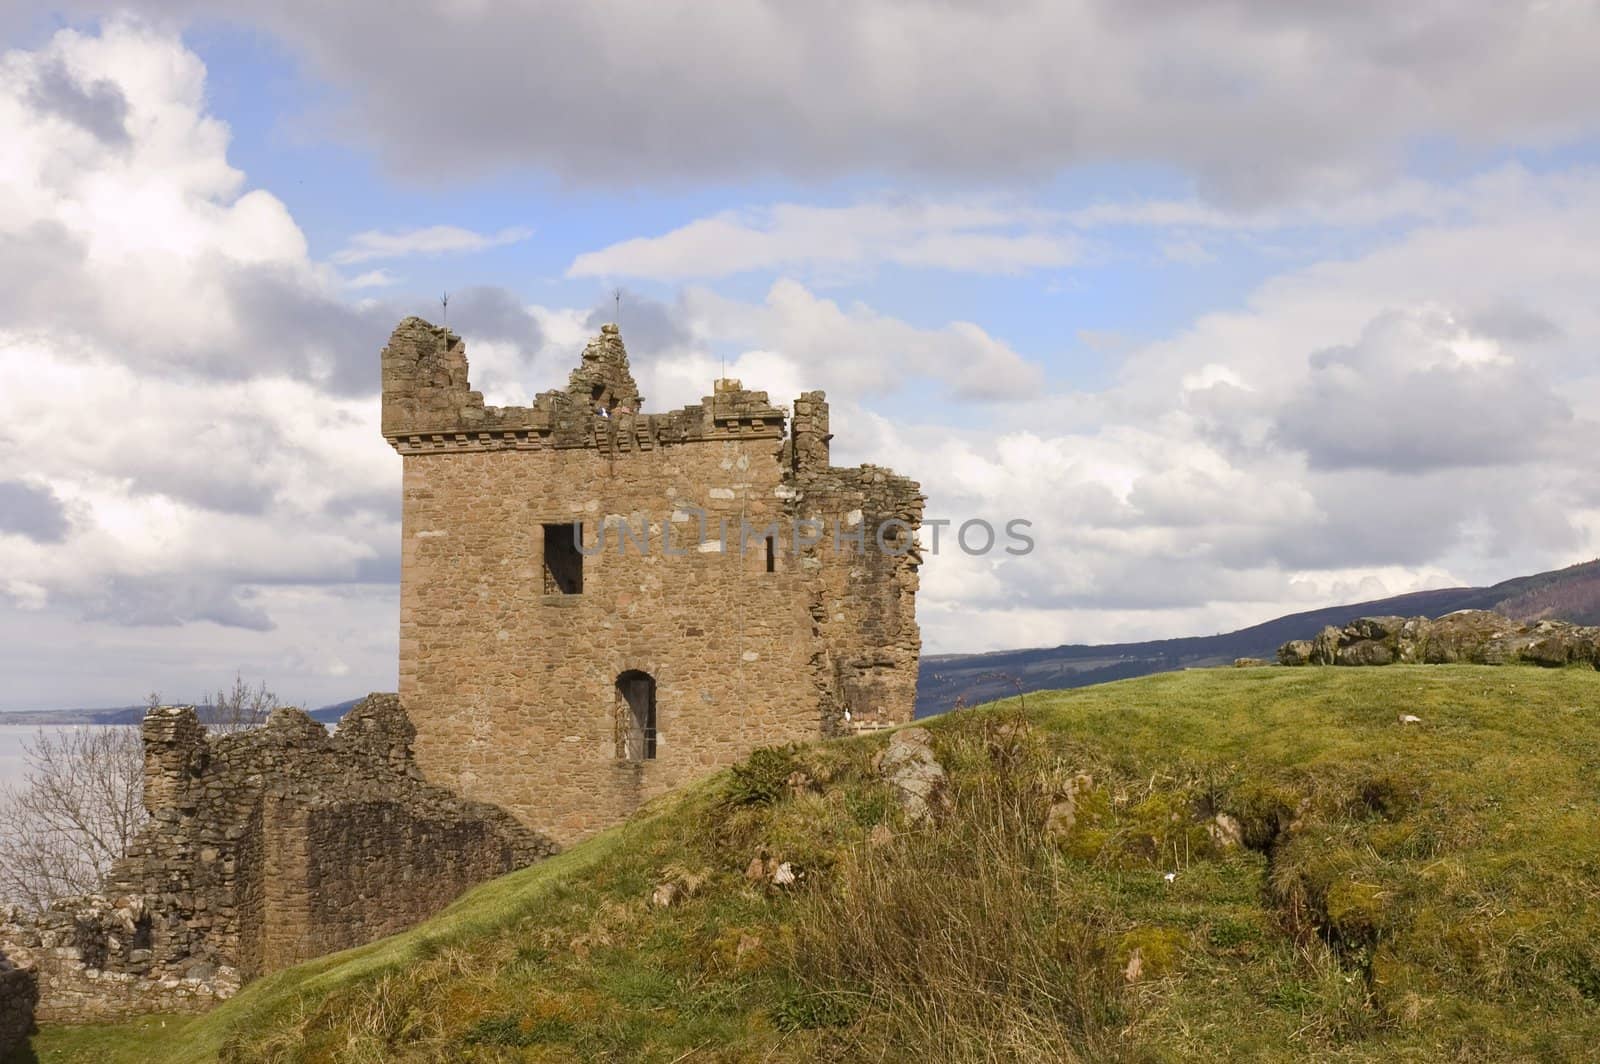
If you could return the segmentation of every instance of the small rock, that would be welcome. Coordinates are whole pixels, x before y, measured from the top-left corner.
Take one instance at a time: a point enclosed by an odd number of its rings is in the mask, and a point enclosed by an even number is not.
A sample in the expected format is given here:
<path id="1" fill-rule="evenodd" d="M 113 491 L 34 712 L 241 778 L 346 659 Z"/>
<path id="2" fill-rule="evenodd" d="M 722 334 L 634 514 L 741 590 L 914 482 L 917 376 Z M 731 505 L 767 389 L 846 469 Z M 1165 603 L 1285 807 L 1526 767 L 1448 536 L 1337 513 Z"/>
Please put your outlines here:
<path id="1" fill-rule="evenodd" d="M 797 877 L 790 862 L 781 862 L 772 874 L 772 884 L 779 886 L 790 886 L 796 882 Z"/>
<path id="2" fill-rule="evenodd" d="M 1142 975 L 1143 965 L 1142 951 L 1137 947 L 1132 950 L 1123 974 L 1126 982 L 1130 984 L 1138 982 Z"/>
<path id="3" fill-rule="evenodd" d="M 650 901 L 653 908 L 669 908 L 679 899 L 680 889 L 676 883 L 669 882 L 658 885 L 652 893 Z"/>
<path id="4" fill-rule="evenodd" d="M 1076 799 L 1092 789 L 1094 784 L 1092 776 L 1081 773 L 1072 778 L 1050 807 L 1045 824 L 1046 834 L 1063 835 L 1069 833 L 1076 824 Z"/>
<path id="5" fill-rule="evenodd" d="M 1219 848 L 1226 849 L 1239 848 L 1243 843 L 1242 826 L 1237 819 L 1226 813 L 1218 813 L 1207 827 L 1208 834 Z"/>
<path id="6" fill-rule="evenodd" d="M 1412 714 L 1401 714 L 1398 718 L 1398 722 L 1403 725 L 1422 724 L 1422 718 Z"/>

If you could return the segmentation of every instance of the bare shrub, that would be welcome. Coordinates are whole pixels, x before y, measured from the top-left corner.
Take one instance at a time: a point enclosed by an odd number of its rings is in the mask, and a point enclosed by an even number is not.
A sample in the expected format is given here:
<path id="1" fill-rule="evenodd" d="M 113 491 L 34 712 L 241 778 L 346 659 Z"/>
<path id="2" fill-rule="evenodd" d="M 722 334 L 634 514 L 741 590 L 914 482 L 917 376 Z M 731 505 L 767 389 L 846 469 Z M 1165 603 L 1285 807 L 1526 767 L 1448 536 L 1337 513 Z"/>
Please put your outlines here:
<path id="1" fill-rule="evenodd" d="M 143 749 L 137 726 L 109 725 L 38 731 L 24 747 L 25 768 L 19 782 L 0 789 L 0 899 L 42 910 L 55 899 L 94 891 L 112 862 L 122 856 L 146 817 L 142 802 Z"/>
<path id="2" fill-rule="evenodd" d="M 247 684 L 237 672 L 230 688 L 216 690 L 205 699 L 206 710 L 202 720 L 212 732 L 229 733 L 248 729 L 264 724 L 273 710 L 279 707 L 278 696 L 268 688 L 264 681 L 253 685 Z"/>
<path id="3" fill-rule="evenodd" d="M 143 747 L 138 726 L 84 726 L 40 731 L 24 746 L 24 770 L 18 782 L 0 787 L 0 901 L 42 910 L 56 899 L 95 892 L 112 863 L 121 857 L 146 818 L 143 802 Z M 279 699 L 263 682 L 251 686 L 237 672 L 231 686 L 206 697 L 203 720 L 213 732 L 234 732 L 263 724 Z M 159 694 L 147 697 L 149 706 L 162 704 Z"/>

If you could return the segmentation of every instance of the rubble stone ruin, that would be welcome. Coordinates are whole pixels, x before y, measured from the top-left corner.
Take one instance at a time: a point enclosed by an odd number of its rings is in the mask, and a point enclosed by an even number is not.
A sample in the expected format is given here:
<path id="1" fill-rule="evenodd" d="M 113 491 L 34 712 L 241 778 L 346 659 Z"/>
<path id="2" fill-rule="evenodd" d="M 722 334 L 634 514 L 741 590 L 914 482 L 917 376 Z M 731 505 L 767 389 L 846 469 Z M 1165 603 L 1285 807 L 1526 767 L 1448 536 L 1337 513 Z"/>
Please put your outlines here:
<path id="1" fill-rule="evenodd" d="M 144 718 L 144 800 L 150 819 L 94 896 L 60 900 L 43 915 L 0 909 L 0 953 L 37 979 L 38 1018 L 59 1023 L 110 1020 L 148 1012 L 192 1012 L 208 1007 L 255 976 L 397 932 L 435 913 L 467 887 L 553 853 L 554 845 L 494 806 L 471 802 L 421 780 L 410 755 L 413 730 L 394 695 L 372 695 L 348 712 L 335 735 L 298 709 L 277 709 L 262 728 L 208 737 L 192 707 L 158 707 Z"/>
<path id="2" fill-rule="evenodd" d="M 791 419 L 763 393 L 724 378 L 697 406 L 646 415 L 617 326 L 609 324 L 588 344 L 565 389 L 541 392 L 528 407 L 493 407 L 470 387 L 464 344 L 454 333 L 412 317 L 398 326 L 383 353 L 383 434 L 404 458 L 399 695 L 417 730 L 416 761 L 428 781 L 507 809 L 530 827 L 564 843 L 624 819 L 643 801 L 766 745 L 911 720 L 920 640 L 913 607 L 920 560 L 915 539 L 924 501 L 917 484 L 878 466 L 839 468 L 829 464 L 829 407 L 821 391 L 797 397 Z"/>

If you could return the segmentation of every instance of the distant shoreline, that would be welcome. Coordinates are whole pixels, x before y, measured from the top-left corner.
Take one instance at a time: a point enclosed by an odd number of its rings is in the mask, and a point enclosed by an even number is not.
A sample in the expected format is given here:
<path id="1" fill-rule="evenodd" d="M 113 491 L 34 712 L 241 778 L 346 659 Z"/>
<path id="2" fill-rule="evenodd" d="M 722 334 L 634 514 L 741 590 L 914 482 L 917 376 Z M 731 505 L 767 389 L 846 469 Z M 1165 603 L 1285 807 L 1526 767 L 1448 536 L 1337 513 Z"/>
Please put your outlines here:
<path id="1" fill-rule="evenodd" d="M 109 708 L 90 708 L 51 710 L 30 710 L 0 711 L 0 726 L 20 726 L 24 727 L 86 725 L 138 725 L 143 721 L 146 711 L 145 705 Z M 308 711 L 311 717 L 323 723 L 336 723 L 354 705 L 356 699 Z M 207 719 L 208 706 L 196 706 L 202 721 Z"/>

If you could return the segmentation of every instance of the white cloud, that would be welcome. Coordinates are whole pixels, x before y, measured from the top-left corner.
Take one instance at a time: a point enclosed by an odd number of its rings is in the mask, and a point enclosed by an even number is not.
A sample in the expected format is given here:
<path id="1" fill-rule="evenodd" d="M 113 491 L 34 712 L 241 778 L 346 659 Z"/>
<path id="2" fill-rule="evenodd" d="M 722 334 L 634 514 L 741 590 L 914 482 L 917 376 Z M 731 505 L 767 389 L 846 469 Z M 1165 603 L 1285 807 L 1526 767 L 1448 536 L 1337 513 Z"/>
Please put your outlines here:
<path id="1" fill-rule="evenodd" d="M 1355 343 L 1313 353 L 1305 386 L 1282 408 L 1275 431 L 1285 444 L 1303 451 L 1313 468 L 1419 471 L 1519 464 L 1561 449 L 1572 430 L 1572 410 L 1530 366 L 1520 363 L 1493 340 L 1474 334 L 1442 309 L 1425 307 L 1408 313 L 1386 313 L 1372 320 Z"/>
<path id="2" fill-rule="evenodd" d="M 1027 558 L 996 562 L 944 555 L 928 561 L 920 601 L 929 649 L 982 648 L 1197 634 L 1233 628 L 1297 609 L 1438 586 L 1483 583 L 1600 555 L 1600 491 L 1593 488 L 1587 444 L 1600 429 L 1600 315 L 1589 293 L 1600 269 L 1600 174 L 1580 172 L 1541 177 L 1517 171 L 1479 185 L 1481 195 L 1449 220 L 1426 225 L 1359 257 L 1316 264 L 1267 281 L 1240 310 L 1207 314 L 1176 335 L 1129 351 L 1113 388 L 1089 394 L 1040 397 L 1013 408 L 1006 420 L 1028 429 L 952 431 L 942 426 L 888 423 L 876 455 L 924 481 L 931 513 L 1033 518 L 1039 548 Z M 834 419 L 842 440 L 854 425 Z"/>
<path id="3" fill-rule="evenodd" d="M 400 283 L 402 278 L 394 274 L 386 268 L 380 268 L 375 270 L 367 271 L 345 281 L 345 287 L 355 290 L 371 288 L 389 287 Z"/>
<path id="4" fill-rule="evenodd" d="M 1041 210 L 947 203 L 867 203 L 843 208 L 785 204 L 759 209 L 722 212 L 655 237 L 629 239 L 576 257 L 567 271 L 569 277 L 629 277 L 671 281 L 718 278 L 753 271 L 798 271 L 840 274 L 869 271 L 884 264 L 978 273 L 1012 274 L 1071 264 L 1078 254 L 1074 237 L 1052 229 L 1053 215 Z"/>
<path id="5" fill-rule="evenodd" d="M 1193 175 L 1211 199 L 1256 203 L 1317 190 L 1353 188 L 1373 173 L 1390 173 L 1420 138 L 1481 147 L 1561 144 L 1594 134 L 1600 114 L 1593 73 L 1600 23 L 1583 0 L 1422 0 L 1336 4 L 1098 0 L 908 0 L 871 4 L 814 4 L 740 0 L 704 6 L 625 0 L 603 5 L 446 3 L 416 5 L 396 19 L 391 5 L 371 2 L 143 0 L 147 10 L 241 19 L 279 34 L 352 101 L 343 129 L 376 145 L 394 169 L 425 179 L 504 166 L 532 165 L 589 187 L 773 176 L 815 181 L 862 175 L 993 182 L 1028 181 L 1086 164 L 1147 164 Z"/>
<path id="6" fill-rule="evenodd" d="M 308 261 L 304 237 L 281 203 L 265 191 L 241 192 L 243 176 L 227 163 L 228 129 L 205 112 L 205 69 L 176 38 L 134 23 L 115 20 L 97 35 L 62 31 L 36 50 L 0 56 L 0 128 L 8 147 L 0 158 L 0 325 L 0 482 L 18 504 L 0 538 L 0 596 L 29 613 L 24 629 L 7 623 L 7 640 L 27 639 L 34 660 L 8 664 L 7 703 L 59 703 L 89 674 L 104 701 L 138 701 L 144 659 L 166 659 L 172 645 L 232 647 L 212 676 L 240 667 L 308 697 L 344 695 L 327 681 L 280 668 L 283 641 L 307 639 L 281 607 L 296 587 L 328 608 L 315 628 L 370 625 L 373 603 L 391 600 L 396 530 L 393 493 L 374 487 L 393 481 L 398 463 L 377 432 L 375 352 L 381 333 L 364 343 L 350 330 L 390 311 L 359 312 L 336 300 L 334 279 Z M 371 677 L 392 673 L 392 654 L 373 656 L 365 638 L 341 656 Z M 75 664 L 54 671 L 45 666 L 51 632 L 74 650 Z M 375 641 L 393 646 L 390 625 Z"/>
<path id="7" fill-rule="evenodd" d="M 373 230 L 363 231 L 352 236 L 347 246 L 333 254 L 332 261 L 337 264 L 346 265 L 412 256 L 475 252 L 520 242 L 532 236 L 532 230 L 525 227 L 508 227 L 493 233 L 486 234 L 455 226 L 437 225 L 392 232 Z"/>
<path id="8" fill-rule="evenodd" d="M 1011 401 L 1033 394 L 1043 380 L 1042 368 L 972 322 L 954 321 L 938 329 L 922 328 L 878 312 L 863 304 L 844 305 L 818 296 L 799 282 L 783 279 L 772 286 L 763 305 L 740 303 L 704 289 L 690 289 L 684 296 L 684 314 L 696 334 L 706 340 L 774 351 L 803 369 L 815 387 L 824 387 L 852 397 L 887 394 L 907 380 L 930 379 L 942 382 L 959 399 Z"/>

